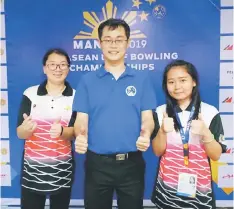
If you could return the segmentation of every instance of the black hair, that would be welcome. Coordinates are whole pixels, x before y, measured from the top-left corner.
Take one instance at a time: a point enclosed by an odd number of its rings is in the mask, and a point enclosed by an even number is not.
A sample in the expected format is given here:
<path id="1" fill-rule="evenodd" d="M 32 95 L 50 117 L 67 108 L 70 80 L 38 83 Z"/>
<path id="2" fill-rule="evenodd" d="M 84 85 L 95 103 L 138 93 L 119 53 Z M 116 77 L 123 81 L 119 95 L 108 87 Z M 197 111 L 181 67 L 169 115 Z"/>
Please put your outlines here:
<path id="1" fill-rule="evenodd" d="M 178 105 L 176 100 L 170 96 L 170 95 L 167 89 L 167 75 L 171 68 L 181 66 L 179 67 L 183 67 L 192 78 L 193 80 L 196 84 L 197 85 L 193 87 L 192 94 L 192 101 L 191 101 L 195 108 L 194 114 L 191 120 L 197 119 L 199 114 L 201 101 L 199 89 L 199 79 L 197 71 L 194 65 L 193 64 L 183 60 L 177 60 L 173 61 L 166 66 L 163 75 L 163 80 L 162 87 L 166 95 L 166 111 L 168 115 L 168 117 L 172 117 L 174 121 L 175 130 L 177 131 L 181 128 L 178 121 L 176 117 L 174 108 Z"/>
<path id="2" fill-rule="evenodd" d="M 98 28 L 98 32 L 99 40 L 101 40 L 103 32 L 103 29 L 106 27 L 108 27 L 109 30 L 114 30 L 119 27 L 123 27 L 124 28 L 127 39 L 129 39 L 130 35 L 130 28 L 128 24 L 123 20 L 121 19 L 117 19 L 112 18 L 108 19 L 100 24 Z"/>
<path id="3" fill-rule="evenodd" d="M 70 59 L 67 52 L 64 50 L 60 48 L 51 48 L 53 49 L 49 49 L 45 54 L 42 60 L 43 66 L 45 66 L 49 56 L 52 54 L 56 54 L 61 55 L 65 57 L 69 66 L 70 66 Z"/>

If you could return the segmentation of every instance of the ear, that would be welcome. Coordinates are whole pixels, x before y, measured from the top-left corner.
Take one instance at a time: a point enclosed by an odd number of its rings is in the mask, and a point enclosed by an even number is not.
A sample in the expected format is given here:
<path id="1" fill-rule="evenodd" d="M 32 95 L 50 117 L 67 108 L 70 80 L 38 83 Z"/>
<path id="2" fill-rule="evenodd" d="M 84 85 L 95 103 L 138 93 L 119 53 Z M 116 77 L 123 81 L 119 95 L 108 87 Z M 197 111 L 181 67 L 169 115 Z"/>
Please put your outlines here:
<path id="1" fill-rule="evenodd" d="M 193 87 L 197 86 L 196 85 L 196 82 L 194 80 L 193 82 Z"/>
<path id="2" fill-rule="evenodd" d="M 101 41 L 102 40 L 98 39 L 98 43 L 101 49 L 102 49 Z"/>
<path id="3" fill-rule="evenodd" d="M 131 41 L 130 37 L 127 42 L 127 47 L 128 49 Z"/>
<path id="4" fill-rule="evenodd" d="M 46 72 L 46 66 L 43 66 L 43 70 L 44 74 L 48 74 Z"/>

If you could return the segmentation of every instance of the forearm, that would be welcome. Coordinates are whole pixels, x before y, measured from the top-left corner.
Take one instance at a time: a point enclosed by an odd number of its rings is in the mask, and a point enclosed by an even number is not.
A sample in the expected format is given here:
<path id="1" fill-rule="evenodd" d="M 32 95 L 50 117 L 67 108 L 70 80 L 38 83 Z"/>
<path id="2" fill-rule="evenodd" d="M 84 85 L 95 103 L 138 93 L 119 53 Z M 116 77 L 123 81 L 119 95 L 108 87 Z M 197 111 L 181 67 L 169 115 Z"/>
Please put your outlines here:
<path id="1" fill-rule="evenodd" d="M 74 131 L 74 127 L 63 127 L 63 131 L 61 136 L 60 137 L 64 140 L 73 140 L 75 138 Z"/>
<path id="2" fill-rule="evenodd" d="M 154 129 L 154 123 L 153 119 L 149 119 L 147 120 L 142 121 L 142 125 L 140 126 L 144 127 L 145 132 L 147 136 L 145 136 L 150 138 L 151 135 Z"/>
<path id="3" fill-rule="evenodd" d="M 160 128 L 155 138 L 153 139 L 152 144 L 153 152 L 156 154 L 154 155 L 161 156 L 165 153 L 166 148 L 167 136 L 165 132 Z"/>
<path id="4" fill-rule="evenodd" d="M 220 156 L 222 153 L 222 149 L 220 144 L 214 139 L 212 134 L 209 129 L 207 129 L 204 134 L 203 139 L 203 140 L 205 151 L 208 157 L 213 160 L 216 161 L 220 158 Z"/>
<path id="5" fill-rule="evenodd" d="M 26 139 L 30 137 L 31 135 L 32 137 L 33 132 L 27 131 L 21 126 L 23 125 L 21 125 L 17 127 L 17 135 L 19 139 Z"/>

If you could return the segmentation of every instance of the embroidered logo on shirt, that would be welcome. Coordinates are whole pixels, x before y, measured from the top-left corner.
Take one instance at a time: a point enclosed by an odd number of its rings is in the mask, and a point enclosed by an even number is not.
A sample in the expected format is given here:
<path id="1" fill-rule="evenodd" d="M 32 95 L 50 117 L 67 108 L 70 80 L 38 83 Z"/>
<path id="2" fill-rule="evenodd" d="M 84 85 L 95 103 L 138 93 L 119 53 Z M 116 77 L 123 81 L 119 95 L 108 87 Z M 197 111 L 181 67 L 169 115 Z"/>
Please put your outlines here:
<path id="1" fill-rule="evenodd" d="M 71 106 L 66 106 L 64 109 L 68 111 L 71 110 Z"/>
<path id="2" fill-rule="evenodd" d="M 219 138 L 219 142 L 221 142 L 225 140 L 224 135 L 220 134 Z"/>
<path id="3" fill-rule="evenodd" d="M 135 96 L 137 91 L 135 87 L 133 86 L 128 86 L 126 89 L 126 94 L 129 96 Z"/>

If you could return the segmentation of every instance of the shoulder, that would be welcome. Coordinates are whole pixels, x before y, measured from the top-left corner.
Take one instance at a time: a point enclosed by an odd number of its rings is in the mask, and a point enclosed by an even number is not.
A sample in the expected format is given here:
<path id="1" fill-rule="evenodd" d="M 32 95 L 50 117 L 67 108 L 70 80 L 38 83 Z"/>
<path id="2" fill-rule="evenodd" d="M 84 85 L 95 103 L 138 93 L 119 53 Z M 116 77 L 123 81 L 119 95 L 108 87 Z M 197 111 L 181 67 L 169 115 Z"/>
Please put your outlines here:
<path id="1" fill-rule="evenodd" d="M 76 91 L 75 89 L 72 89 L 73 93 L 72 95 L 74 96 Z"/>
<path id="2" fill-rule="evenodd" d="M 32 86 L 28 88 L 24 91 L 23 95 L 27 96 L 29 98 L 32 96 L 37 95 L 37 93 L 39 85 L 34 85 L 36 86 Z"/>
<path id="3" fill-rule="evenodd" d="M 208 124 L 206 125 L 210 125 L 211 122 L 216 115 L 220 113 L 219 112 L 216 107 L 213 106 L 209 104 L 202 102 L 201 103 L 201 108 L 200 112 L 202 116 L 202 119 Z"/>
<path id="4" fill-rule="evenodd" d="M 208 117 L 212 117 L 212 118 L 218 114 L 219 112 L 216 107 L 213 106 L 209 104 L 202 102 L 201 103 L 201 109 L 200 113 L 201 111 L 202 116 L 210 118 Z"/>

